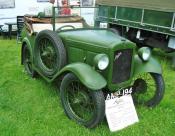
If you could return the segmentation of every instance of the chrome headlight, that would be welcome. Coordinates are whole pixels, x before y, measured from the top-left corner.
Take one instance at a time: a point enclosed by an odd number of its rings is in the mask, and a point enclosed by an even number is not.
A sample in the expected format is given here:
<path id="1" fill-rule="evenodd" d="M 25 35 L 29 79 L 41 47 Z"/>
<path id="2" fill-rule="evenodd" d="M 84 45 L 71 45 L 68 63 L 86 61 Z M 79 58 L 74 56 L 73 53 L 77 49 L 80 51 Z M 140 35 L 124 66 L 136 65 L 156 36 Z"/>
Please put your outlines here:
<path id="1" fill-rule="evenodd" d="M 139 49 L 138 52 L 139 57 L 144 61 L 148 61 L 151 55 L 151 49 L 148 47 L 143 47 Z"/>
<path id="2" fill-rule="evenodd" d="M 100 70 L 104 70 L 108 67 L 109 63 L 109 59 L 107 55 L 105 54 L 99 54 L 95 56 L 94 61 L 95 66 Z"/>

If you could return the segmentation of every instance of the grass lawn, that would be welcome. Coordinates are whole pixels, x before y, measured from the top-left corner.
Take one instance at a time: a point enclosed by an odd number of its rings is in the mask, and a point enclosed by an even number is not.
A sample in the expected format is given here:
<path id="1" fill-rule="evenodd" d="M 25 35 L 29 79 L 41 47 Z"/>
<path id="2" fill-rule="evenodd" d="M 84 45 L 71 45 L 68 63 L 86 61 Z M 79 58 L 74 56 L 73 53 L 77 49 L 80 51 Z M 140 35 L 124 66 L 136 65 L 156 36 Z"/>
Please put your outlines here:
<path id="1" fill-rule="evenodd" d="M 115 133 L 111 133 L 108 128 L 106 121 L 102 121 L 104 122 L 96 128 L 91 130 L 87 129 L 82 126 L 80 126 L 67 118 L 64 113 L 60 101 L 60 99 L 56 92 L 57 88 L 53 85 L 46 82 L 41 78 L 33 79 L 28 76 L 24 71 L 24 67 L 20 65 L 20 45 L 17 45 L 15 40 L 0 40 L 0 136 L 174 136 L 175 134 L 175 72 L 170 67 L 170 61 L 163 57 L 161 57 L 161 63 L 163 67 L 163 73 L 166 85 L 165 96 L 163 100 L 160 105 L 153 109 L 149 109 L 142 106 L 136 107 L 138 114 L 139 118 L 139 122 L 129 127 Z"/>

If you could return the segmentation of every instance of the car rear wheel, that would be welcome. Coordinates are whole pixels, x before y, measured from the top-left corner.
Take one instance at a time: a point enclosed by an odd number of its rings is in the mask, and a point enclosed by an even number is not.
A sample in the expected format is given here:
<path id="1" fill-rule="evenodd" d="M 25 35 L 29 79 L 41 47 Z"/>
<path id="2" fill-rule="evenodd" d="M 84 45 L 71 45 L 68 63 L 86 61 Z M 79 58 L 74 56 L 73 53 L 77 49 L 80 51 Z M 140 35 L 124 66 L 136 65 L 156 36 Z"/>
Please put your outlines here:
<path id="1" fill-rule="evenodd" d="M 55 32 L 48 30 L 42 30 L 37 36 L 35 42 L 34 53 L 35 57 L 35 61 L 36 65 L 42 74 L 47 77 L 51 77 L 61 69 L 66 63 L 66 52 L 63 44 L 62 41 L 59 36 Z"/>
<path id="2" fill-rule="evenodd" d="M 22 51 L 23 57 L 23 63 L 25 70 L 29 76 L 34 77 L 36 76 L 36 72 L 34 70 L 32 66 L 32 56 L 30 51 L 27 45 L 25 43 L 23 46 L 23 53 Z"/>
<path id="3" fill-rule="evenodd" d="M 134 100 L 137 104 L 141 104 L 145 105 L 149 107 L 153 107 L 159 104 L 162 99 L 164 95 L 164 93 L 165 87 L 163 78 L 161 74 L 151 73 L 147 73 L 141 76 L 136 80 L 135 81 L 133 87 L 133 96 Z"/>
<path id="4" fill-rule="evenodd" d="M 61 101 L 65 112 L 68 117 L 73 120 L 85 126 L 85 127 L 92 128 L 96 126 L 103 120 L 105 113 L 105 101 L 104 96 L 102 91 L 97 91 L 91 90 L 84 86 L 75 75 L 74 75 L 70 73 L 64 77 L 62 82 L 61 84 L 60 91 Z"/>

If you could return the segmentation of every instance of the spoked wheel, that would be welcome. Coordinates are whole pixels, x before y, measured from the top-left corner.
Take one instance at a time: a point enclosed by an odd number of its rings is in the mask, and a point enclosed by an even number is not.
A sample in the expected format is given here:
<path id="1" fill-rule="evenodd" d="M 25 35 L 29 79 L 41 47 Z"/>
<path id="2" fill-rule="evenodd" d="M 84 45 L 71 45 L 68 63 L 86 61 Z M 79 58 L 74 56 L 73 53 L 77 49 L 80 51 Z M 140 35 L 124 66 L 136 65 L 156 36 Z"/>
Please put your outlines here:
<path id="1" fill-rule="evenodd" d="M 147 73 L 141 76 L 136 80 L 135 81 L 133 87 L 133 96 L 134 100 L 137 104 L 141 104 L 145 105 L 149 107 L 153 107 L 159 104 L 163 97 L 164 93 L 164 81 L 162 75 L 154 73 Z"/>
<path id="2" fill-rule="evenodd" d="M 59 59 L 56 53 L 56 50 L 54 46 L 53 46 L 51 41 L 45 37 L 46 38 L 42 38 L 39 42 L 40 43 L 39 50 L 39 56 L 41 60 L 44 70 L 45 68 L 48 71 L 53 71 L 53 69 L 55 69 Z"/>
<path id="3" fill-rule="evenodd" d="M 40 71 L 44 76 L 51 77 L 61 69 L 66 63 L 66 54 L 64 46 L 61 39 L 60 38 L 55 32 L 48 30 L 42 30 L 37 36 L 35 42 L 34 53 L 35 57 L 35 61 L 36 65 L 39 69 Z"/>
<path id="4" fill-rule="evenodd" d="M 26 44 L 25 46 L 24 44 L 23 51 L 23 62 L 25 70 L 29 76 L 30 75 L 32 77 L 34 77 L 36 74 L 32 67 L 32 57 L 29 49 Z"/>
<path id="5" fill-rule="evenodd" d="M 105 100 L 102 91 L 98 91 L 90 90 L 83 85 L 78 79 L 75 75 L 68 73 L 64 78 L 61 84 L 60 91 L 61 101 L 66 114 L 69 118 L 85 126 L 85 127 L 92 128 L 99 124 L 103 119 L 105 114 Z"/>

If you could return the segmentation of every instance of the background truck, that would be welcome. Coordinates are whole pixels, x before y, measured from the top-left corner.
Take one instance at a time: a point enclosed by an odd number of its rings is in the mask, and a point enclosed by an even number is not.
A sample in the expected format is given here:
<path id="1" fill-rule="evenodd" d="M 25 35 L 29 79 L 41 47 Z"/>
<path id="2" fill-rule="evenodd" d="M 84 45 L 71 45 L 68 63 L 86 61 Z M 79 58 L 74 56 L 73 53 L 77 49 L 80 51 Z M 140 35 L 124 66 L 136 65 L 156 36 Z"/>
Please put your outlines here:
<path id="1" fill-rule="evenodd" d="M 168 1 L 160 0 L 131 0 L 133 1 L 127 0 L 97 0 L 95 5 L 99 8 L 96 10 L 95 21 L 96 26 L 100 26 L 100 23 L 107 23 L 108 28 L 113 28 L 118 31 L 116 32 L 119 34 L 126 37 L 137 44 L 139 46 L 148 46 L 154 48 L 159 48 L 166 52 L 167 55 L 172 57 L 173 63 L 173 67 L 175 67 L 175 11 L 175 1 L 173 0 L 166 0 Z"/>

